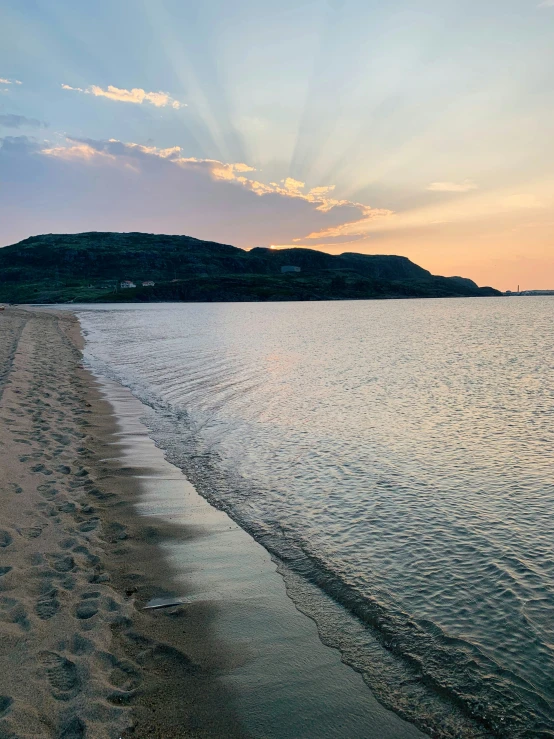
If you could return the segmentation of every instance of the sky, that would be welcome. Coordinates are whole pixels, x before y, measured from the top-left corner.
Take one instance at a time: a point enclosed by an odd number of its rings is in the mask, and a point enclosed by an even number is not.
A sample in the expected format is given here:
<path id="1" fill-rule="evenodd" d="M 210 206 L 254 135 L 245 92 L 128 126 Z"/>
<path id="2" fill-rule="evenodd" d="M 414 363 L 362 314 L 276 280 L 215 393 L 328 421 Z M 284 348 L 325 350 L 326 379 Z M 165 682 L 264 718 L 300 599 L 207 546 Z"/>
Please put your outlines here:
<path id="1" fill-rule="evenodd" d="M 108 230 L 184 234 L 240 246 L 310 247 L 336 254 L 349 251 L 404 255 L 436 274 L 465 276 L 503 290 L 554 288 L 554 0 L 311 0 L 95 0 L 94 4 L 69 0 L 0 0 L 0 246 L 37 234 Z"/>

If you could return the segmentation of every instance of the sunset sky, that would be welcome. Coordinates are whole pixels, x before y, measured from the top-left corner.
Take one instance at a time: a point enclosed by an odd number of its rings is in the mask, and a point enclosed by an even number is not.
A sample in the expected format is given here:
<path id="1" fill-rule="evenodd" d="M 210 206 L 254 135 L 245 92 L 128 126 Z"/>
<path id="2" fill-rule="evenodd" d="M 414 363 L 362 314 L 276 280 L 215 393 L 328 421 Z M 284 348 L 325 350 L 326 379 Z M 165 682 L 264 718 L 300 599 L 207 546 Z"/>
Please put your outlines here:
<path id="1" fill-rule="evenodd" d="M 294 245 L 334 252 L 352 251 L 404 255 L 436 274 L 462 275 L 501 289 L 554 288 L 554 0 L 432 0 L 387 2 L 366 0 L 98 0 L 92 4 L 69 0 L 0 0 L 0 244 L 6 245 L 38 233 L 104 230 L 181 233 L 245 247 Z"/>

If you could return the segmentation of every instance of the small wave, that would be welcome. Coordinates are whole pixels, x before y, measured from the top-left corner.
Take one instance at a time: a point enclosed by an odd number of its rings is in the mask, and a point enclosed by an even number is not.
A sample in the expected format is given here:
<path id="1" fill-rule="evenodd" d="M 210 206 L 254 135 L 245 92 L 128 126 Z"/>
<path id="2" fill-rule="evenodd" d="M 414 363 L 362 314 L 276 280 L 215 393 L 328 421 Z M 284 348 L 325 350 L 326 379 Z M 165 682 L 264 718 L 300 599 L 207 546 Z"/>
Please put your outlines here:
<path id="1" fill-rule="evenodd" d="M 549 459 L 554 433 L 546 422 L 554 411 L 552 378 L 543 358 L 549 350 L 551 327 L 534 304 L 504 303 L 495 308 L 495 326 L 504 325 L 502 342 L 487 342 L 491 319 L 485 302 L 417 304 L 281 306 L 277 322 L 270 305 L 256 306 L 256 332 L 252 330 L 251 307 L 232 307 L 223 323 L 210 306 L 175 306 L 86 316 L 89 356 L 102 372 L 126 385 L 152 409 L 146 420 L 155 441 L 212 504 L 223 509 L 273 554 L 294 603 L 317 623 L 323 642 L 340 649 L 343 660 L 360 672 L 380 700 L 436 737 L 533 737 L 554 735 L 554 641 L 550 615 L 554 602 L 554 560 L 550 518 L 554 497 Z M 519 378 L 536 376 L 532 390 L 519 391 Z"/>

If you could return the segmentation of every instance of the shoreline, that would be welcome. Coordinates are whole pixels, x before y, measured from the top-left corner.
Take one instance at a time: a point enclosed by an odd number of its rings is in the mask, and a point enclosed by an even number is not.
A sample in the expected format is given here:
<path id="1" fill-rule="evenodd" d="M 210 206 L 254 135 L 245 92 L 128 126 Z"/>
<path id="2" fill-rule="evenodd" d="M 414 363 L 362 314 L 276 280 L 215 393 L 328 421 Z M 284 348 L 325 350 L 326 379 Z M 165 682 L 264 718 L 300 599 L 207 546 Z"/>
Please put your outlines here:
<path id="1" fill-rule="evenodd" d="M 184 611 L 176 609 L 168 619 L 141 611 L 135 594 L 140 587 L 146 596 L 152 587 L 169 587 L 170 572 L 157 553 L 159 536 L 171 537 L 170 526 L 135 516 L 130 502 L 137 487 L 134 475 L 110 462 L 118 431 L 113 411 L 99 393 L 94 379 L 82 365 L 80 326 L 74 315 L 39 311 L 6 310 L 1 317 L 0 332 L 12 342 L 1 358 L 5 368 L 0 410 L 3 430 L 0 439 L 0 538 L 2 561 L 0 582 L 0 736 L 11 739 L 33 737 L 114 739 L 118 737 L 243 737 L 226 694 L 215 674 L 222 646 L 209 635 L 210 615 L 208 607 L 186 616 L 186 631 L 183 626 Z"/>
<path id="2" fill-rule="evenodd" d="M 58 492 L 50 497 L 51 519 L 60 519 L 57 533 L 48 544 L 85 537 L 91 568 L 83 565 L 84 584 L 70 592 L 54 586 L 60 607 L 43 625 L 42 641 L 51 639 L 50 662 L 37 672 L 36 659 L 26 660 L 26 675 L 38 675 L 39 688 L 52 687 L 51 673 L 62 666 L 80 678 L 61 702 L 45 697 L 40 707 L 25 706 L 50 733 L 22 733 L 23 698 L 13 695 L 5 713 L 0 712 L 0 730 L 12 736 L 175 737 L 277 737 L 281 736 L 420 737 L 424 735 L 378 703 L 358 674 L 341 663 L 339 653 L 321 644 L 315 624 L 295 609 L 275 564 L 264 549 L 225 515 L 208 504 L 156 447 L 139 419 L 146 409 L 126 389 L 90 374 L 82 365 L 80 324 L 72 313 L 10 310 L 1 317 L 23 323 L 22 335 L 29 334 L 34 323 L 53 343 L 35 366 L 35 402 L 41 391 L 40 366 L 50 360 L 52 378 L 63 368 L 72 393 L 64 421 L 77 435 L 58 456 L 70 459 L 71 472 L 64 478 L 70 493 L 60 504 Z M 79 622 L 69 648 L 62 637 L 83 593 L 89 602 L 107 603 L 105 610 Z M 21 384 L 21 340 L 17 346 L 1 409 L 14 408 L 13 384 Z M 184 596 L 184 604 L 155 611 L 141 610 L 152 598 Z M 74 648 L 84 631 L 94 632 L 102 648 Z M 42 466 L 54 464 L 40 437 L 31 454 L 42 455 Z M 29 504 L 36 514 L 41 501 L 37 485 L 29 484 Z M 1 595 L 13 599 L 14 591 L 0 581 Z M 77 540 L 71 550 L 83 550 L 84 544 Z M 58 623 L 57 642 L 49 633 Z M 96 699 L 95 717 L 87 705 Z M 0 694 L 5 694 L 6 684 L 0 677 Z M 75 562 L 75 580 L 80 576 L 79 562 Z M 39 420 L 44 426 L 46 411 L 43 407 Z M 55 406 L 50 393 L 46 407 Z M 34 459 L 18 463 L 29 466 Z M 66 506 L 67 517 L 58 509 Z"/>

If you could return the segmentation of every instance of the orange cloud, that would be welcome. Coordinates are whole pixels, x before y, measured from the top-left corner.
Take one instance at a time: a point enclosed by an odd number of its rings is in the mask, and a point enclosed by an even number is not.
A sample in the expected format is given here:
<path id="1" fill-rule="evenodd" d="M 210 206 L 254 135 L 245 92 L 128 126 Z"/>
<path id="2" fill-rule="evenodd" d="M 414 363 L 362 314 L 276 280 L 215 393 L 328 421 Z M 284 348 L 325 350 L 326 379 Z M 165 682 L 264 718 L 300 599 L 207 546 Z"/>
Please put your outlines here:
<path id="1" fill-rule="evenodd" d="M 43 148 L 40 152 L 44 155 L 57 158 L 68 161 L 77 160 L 91 161 L 98 158 L 115 160 L 114 156 L 106 152 L 100 152 L 87 143 L 75 143 L 69 146 L 60 146 Z"/>
<path id="2" fill-rule="evenodd" d="M 290 192 L 291 194 L 298 195 L 305 187 L 305 183 L 294 179 L 295 178 L 288 177 L 282 181 L 284 190 Z"/>
<path id="3" fill-rule="evenodd" d="M 306 184 L 291 177 L 284 178 L 280 183 L 272 182 L 268 184 L 248 176 L 257 170 L 244 162 L 228 163 L 217 160 L 182 156 L 182 148 L 178 146 L 161 149 L 154 146 L 146 146 L 135 143 L 124 143 L 114 139 L 102 142 L 67 138 L 64 144 L 42 149 L 41 153 L 46 156 L 69 160 L 80 160 L 86 163 L 92 163 L 96 158 L 104 160 L 121 161 L 127 168 L 136 169 L 132 158 L 149 156 L 169 161 L 173 165 L 187 169 L 198 169 L 207 172 L 213 180 L 224 181 L 248 190 L 261 197 L 267 195 L 278 195 L 293 199 L 298 199 L 312 204 L 317 212 L 328 213 L 336 208 L 343 208 L 347 216 L 351 211 L 358 215 L 357 219 L 310 234 L 302 238 L 293 239 L 296 243 L 305 239 L 317 239 L 365 233 L 369 222 L 373 219 L 391 215 L 393 211 L 372 208 L 368 205 L 352 201 L 329 197 L 336 187 L 332 185 L 315 187 L 305 192 Z"/>
<path id="4" fill-rule="evenodd" d="M 450 199 L 437 204 L 430 204 L 410 210 L 398 213 L 370 211 L 365 218 L 309 234 L 305 239 L 335 238 L 339 236 L 360 236 L 378 233 L 382 236 L 386 233 L 402 232 L 413 233 L 420 231 L 428 234 L 428 229 L 450 224 L 486 223 L 513 217 L 518 213 L 548 211 L 552 209 L 554 202 L 554 180 L 548 179 L 541 182 L 530 183 L 527 191 L 512 191 L 508 189 L 486 192 L 477 192 L 464 199 Z M 387 214 L 391 217 L 377 220 L 376 216 Z"/>
<path id="5" fill-rule="evenodd" d="M 188 105 L 173 98 L 167 93 L 162 91 L 154 92 L 148 92 L 141 88 L 134 88 L 130 90 L 115 87 L 109 84 L 106 90 L 96 85 L 92 85 L 85 89 L 71 86 L 66 84 L 61 84 L 62 89 L 88 94 L 91 94 L 96 97 L 105 97 L 111 100 L 136 104 L 148 103 L 157 107 L 171 107 L 176 110 Z"/>
<path id="6" fill-rule="evenodd" d="M 302 238 L 294 239 L 295 242 L 300 242 L 304 240 L 317 240 L 347 236 L 361 236 L 368 232 L 370 223 L 378 219 L 382 219 L 394 215 L 393 211 L 386 209 L 376 209 L 360 204 L 352 203 L 362 211 L 364 217 L 356 220 L 347 222 L 338 226 L 311 233 Z M 339 204 L 344 204 L 349 201 L 335 201 Z"/>

